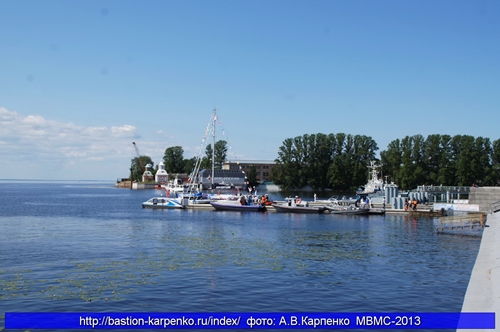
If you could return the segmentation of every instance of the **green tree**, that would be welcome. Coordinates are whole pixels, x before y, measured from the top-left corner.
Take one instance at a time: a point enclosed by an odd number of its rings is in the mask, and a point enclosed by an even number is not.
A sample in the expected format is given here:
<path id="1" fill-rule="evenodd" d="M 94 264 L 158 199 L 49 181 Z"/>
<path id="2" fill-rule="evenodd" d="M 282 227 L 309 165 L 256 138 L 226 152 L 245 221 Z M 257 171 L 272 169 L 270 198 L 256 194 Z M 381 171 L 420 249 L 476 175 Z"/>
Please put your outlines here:
<path id="1" fill-rule="evenodd" d="M 319 133 L 310 135 L 306 134 L 285 140 L 279 149 L 275 167 L 272 172 L 273 180 L 285 189 L 303 188 L 306 184 L 316 189 L 323 189 L 329 187 L 348 190 L 365 183 L 368 162 L 374 159 L 375 152 L 378 148 L 374 140 L 370 137 L 358 135 L 354 136 L 341 133 L 336 135 Z"/>
<path id="2" fill-rule="evenodd" d="M 440 157 L 443 152 L 441 146 L 441 135 L 437 134 L 433 135 L 428 135 L 425 142 L 424 153 L 423 159 L 426 161 L 426 178 L 425 180 L 426 184 L 430 184 L 434 185 L 438 184 L 439 165 L 440 161 Z"/>
<path id="3" fill-rule="evenodd" d="M 222 169 L 222 167 L 227 158 L 227 154 L 228 148 L 227 142 L 224 140 L 220 140 L 215 143 L 215 158 L 214 167 L 217 169 Z"/>
<path id="4" fill-rule="evenodd" d="M 184 149 L 180 146 L 176 146 L 172 147 L 166 148 L 163 159 L 165 166 L 165 170 L 169 173 L 182 173 L 184 170 L 184 160 L 183 155 Z"/>
<path id="5" fill-rule="evenodd" d="M 259 183 L 257 179 L 257 173 L 256 168 L 255 166 L 251 166 L 247 173 L 247 180 L 249 184 L 249 186 L 253 187 L 258 185 Z"/>
<path id="6" fill-rule="evenodd" d="M 212 169 L 212 161 L 213 153 L 215 158 L 214 167 L 216 169 L 222 169 L 222 167 L 227 158 L 227 154 L 228 148 L 227 142 L 224 140 L 220 140 L 215 143 L 215 150 L 214 152 L 211 144 L 207 144 L 205 151 L 205 155 L 202 159 L 201 164 L 201 168 L 208 169 Z"/>
<path id="7" fill-rule="evenodd" d="M 493 141 L 492 148 L 492 156 L 491 154 L 492 168 L 491 174 L 492 180 L 492 185 L 499 185 L 500 183 L 500 139 Z"/>
<path id="8" fill-rule="evenodd" d="M 316 134 L 313 134 L 307 137 L 306 142 L 309 158 L 308 168 L 309 172 L 308 177 L 310 186 L 315 189 L 324 189 L 329 187 L 328 172 L 330 166 L 332 162 L 333 148 L 332 139 L 333 141 L 333 135 L 327 135 L 320 133 Z"/>
<path id="9" fill-rule="evenodd" d="M 390 142 L 387 147 L 387 150 L 385 150 L 380 153 L 382 166 L 384 170 L 384 172 L 388 177 L 388 181 L 396 183 L 400 183 L 401 173 L 402 158 L 401 141 L 398 139 Z"/>
<path id="10" fill-rule="evenodd" d="M 189 174 L 193 171 L 196 164 L 197 158 L 195 157 L 190 158 L 192 159 L 184 159 L 184 167 L 183 171 L 184 173 Z"/>
<path id="11" fill-rule="evenodd" d="M 352 156 L 351 181 L 350 188 L 351 190 L 356 189 L 361 185 L 366 183 L 368 178 L 367 175 L 369 172 L 367 166 L 370 165 L 370 161 L 375 160 L 375 152 L 378 148 L 376 142 L 370 137 L 363 135 L 355 135 L 352 139 L 353 145 Z"/>
<path id="12" fill-rule="evenodd" d="M 473 170 L 477 170 L 478 166 L 478 161 L 474 159 L 474 137 L 467 135 L 457 135 L 452 138 L 451 144 L 455 165 L 455 184 L 461 186 L 469 186 L 476 182 L 476 177 Z"/>
<path id="13" fill-rule="evenodd" d="M 211 144 L 208 144 L 206 147 L 205 151 L 205 155 L 202 159 L 201 164 L 201 168 L 206 169 L 211 169 L 212 167 L 212 152 L 213 150 Z"/>
<path id="14" fill-rule="evenodd" d="M 370 137 L 362 135 L 347 135 L 343 133 L 339 133 L 334 138 L 330 140 L 331 144 L 331 162 L 328 170 L 328 174 L 330 182 L 330 186 L 335 189 L 342 190 L 347 190 L 354 191 L 367 181 L 368 167 L 370 161 L 375 159 L 375 152 L 378 148 L 376 142 Z"/>
<path id="15" fill-rule="evenodd" d="M 293 140 L 290 138 L 288 138 L 283 141 L 282 146 L 279 147 L 278 152 L 278 156 L 275 160 L 276 164 L 271 171 L 273 180 L 275 183 L 281 185 L 284 190 L 297 188 L 296 183 L 297 175 L 299 166 L 295 156 Z"/>
<path id="16" fill-rule="evenodd" d="M 155 169 L 154 168 L 154 164 L 150 157 L 148 156 L 140 156 L 132 159 L 131 161 L 132 177 L 132 181 L 142 181 L 142 176 L 144 173 L 146 164 L 150 164 L 152 166 L 151 170 Z"/>
<path id="17" fill-rule="evenodd" d="M 451 146 L 451 141 L 452 139 L 450 135 L 441 135 L 440 140 L 440 148 L 441 150 L 439 159 L 438 174 L 436 185 L 450 185 L 454 183 L 455 163 L 453 153 Z"/>
<path id="18" fill-rule="evenodd" d="M 452 137 L 448 135 L 429 135 L 425 141 L 421 135 L 417 135 L 410 137 L 405 137 L 401 141 L 397 140 L 391 142 L 386 150 L 380 153 L 386 174 L 390 174 L 392 180 L 405 189 L 412 189 L 421 184 L 450 185 L 470 185 L 474 183 L 486 185 L 497 185 L 500 174 L 500 168 L 497 163 L 500 155 L 500 143 L 496 142 L 499 155 L 495 155 L 495 142 L 491 143 L 488 138 L 479 137 L 475 138 L 468 135 L 457 135 Z"/>
<path id="19" fill-rule="evenodd" d="M 344 151 L 349 150 L 350 152 L 350 147 L 347 141 L 347 135 L 343 133 L 337 133 L 336 135 L 332 135 L 332 139 L 330 141 L 332 145 L 332 161 L 329 167 L 328 172 L 329 185 L 333 188 L 341 190 L 347 190 L 351 185 L 348 179 L 349 175 L 349 164 L 351 164 L 350 160 L 347 154 L 344 153 Z"/>
<path id="20" fill-rule="evenodd" d="M 472 157 L 476 162 L 472 171 L 475 175 L 474 183 L 481 185 L 494 185 L 495 183 L 492 174 L 492 164 L 491 160 L 492 152 L 492 146 L 489 138 L 477 137 L 474 143 L 474 147 Z"/>

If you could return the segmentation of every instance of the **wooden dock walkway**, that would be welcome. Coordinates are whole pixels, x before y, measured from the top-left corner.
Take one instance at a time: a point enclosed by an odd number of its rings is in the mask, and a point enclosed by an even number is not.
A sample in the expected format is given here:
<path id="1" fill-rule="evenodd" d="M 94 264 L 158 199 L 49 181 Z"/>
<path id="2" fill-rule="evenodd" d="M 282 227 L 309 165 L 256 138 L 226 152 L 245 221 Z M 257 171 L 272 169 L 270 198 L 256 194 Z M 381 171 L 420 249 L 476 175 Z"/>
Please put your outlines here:
<path id="1" fill-rule="evenodd" d="M 486 223 L 486 216 L 482 213 L 477 213 L 473 214 L 470 214 L 458 216 L 445 216 L 439 218 L 439 226 L 437 229 L 437 233 L 443 232 L 449 230 L 458 230 L 478 228 L 484 228 Z"/>

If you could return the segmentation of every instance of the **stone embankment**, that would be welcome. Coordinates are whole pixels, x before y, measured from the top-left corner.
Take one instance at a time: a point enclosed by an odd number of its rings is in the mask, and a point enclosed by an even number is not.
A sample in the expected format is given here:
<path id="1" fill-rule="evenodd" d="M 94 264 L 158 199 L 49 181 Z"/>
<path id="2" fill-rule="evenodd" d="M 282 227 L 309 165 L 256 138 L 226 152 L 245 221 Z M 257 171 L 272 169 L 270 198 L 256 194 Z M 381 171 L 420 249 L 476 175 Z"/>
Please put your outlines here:
<path id="1" fill-rule="evenodd" d="M 481 187 L 477 188 L 471 188 L 469 196 L 469 204 L 475 204 L 479 205 L 480 211 L 488 211 L 490 208 L 490 204 L 500 201 L 500 187 Z"/>
<path id="2" fill-rule="evenodd" d="M 487 214 L 487 222 L 482 237 L 481 244 L 471 276 L 463 303 L 462 312 L 492 312 L 496 313 L 495 322 L 496 330 L 500 330 L 500 212 Z M 491 330 L 463 330 L 456 331 L 493 331 Z"/>

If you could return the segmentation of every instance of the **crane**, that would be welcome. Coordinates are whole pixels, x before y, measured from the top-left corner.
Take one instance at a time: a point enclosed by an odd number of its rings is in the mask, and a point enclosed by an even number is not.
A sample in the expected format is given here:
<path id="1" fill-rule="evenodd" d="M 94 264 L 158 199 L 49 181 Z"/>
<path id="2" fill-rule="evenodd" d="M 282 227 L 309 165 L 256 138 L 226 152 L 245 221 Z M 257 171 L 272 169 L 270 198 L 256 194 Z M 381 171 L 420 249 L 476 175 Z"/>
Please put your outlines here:
<path id="1" fill-rule="evenodd" d="M 135 142 L 132 142 L 133 145 L 136 153 L 138 162 L 142 173 L 143 171 L 144 173 L 144 167 L 142 163 L 142 159 L 141 161 L 139 150 Z"/>

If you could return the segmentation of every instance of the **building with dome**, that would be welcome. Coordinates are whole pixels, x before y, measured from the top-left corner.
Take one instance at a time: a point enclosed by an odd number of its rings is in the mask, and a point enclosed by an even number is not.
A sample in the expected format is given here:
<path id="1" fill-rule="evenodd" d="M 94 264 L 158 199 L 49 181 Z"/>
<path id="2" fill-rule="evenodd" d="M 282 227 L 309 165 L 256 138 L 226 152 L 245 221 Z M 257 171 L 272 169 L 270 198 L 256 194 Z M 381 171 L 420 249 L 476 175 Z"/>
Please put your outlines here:
<path id="1" fill-rule="evenodd" d="M 168 182 L 168 174 L 166 170 L 165 169 L 165 165 L 162 160 L 158 165 L 158 170 L 156 173 L 155 177 L 155 181 L 156 183 L 165 184 Z"/>
<path id="2" fill-rule="evenodd" d="M 153 181 L 154 177 L 151 171 L 152 167 L 152 165 L 148 163 L 145 167 L 145 170 L 142 176 L 142 182 L 149 182 Z"/>

